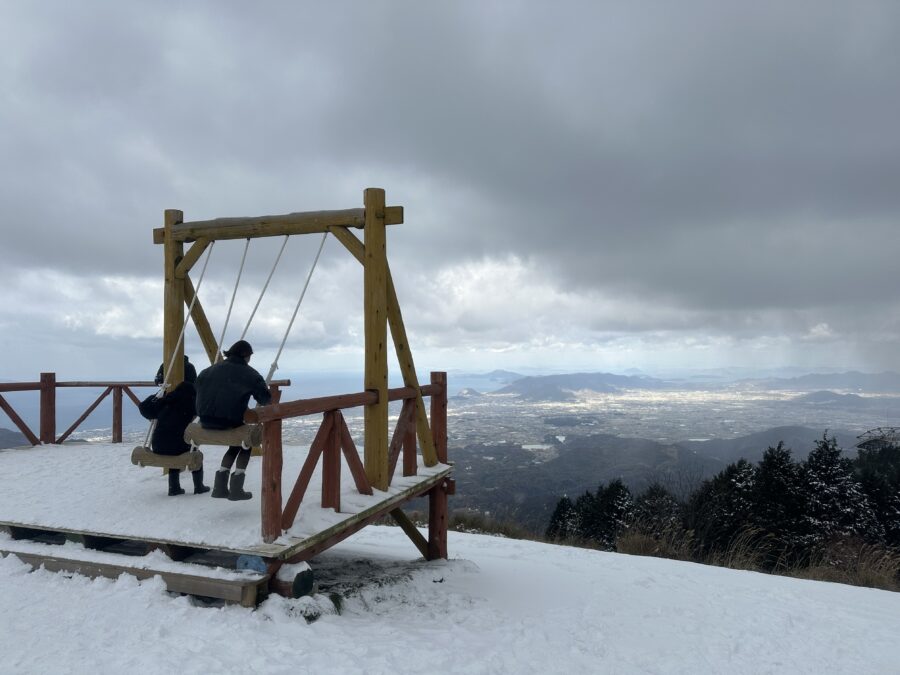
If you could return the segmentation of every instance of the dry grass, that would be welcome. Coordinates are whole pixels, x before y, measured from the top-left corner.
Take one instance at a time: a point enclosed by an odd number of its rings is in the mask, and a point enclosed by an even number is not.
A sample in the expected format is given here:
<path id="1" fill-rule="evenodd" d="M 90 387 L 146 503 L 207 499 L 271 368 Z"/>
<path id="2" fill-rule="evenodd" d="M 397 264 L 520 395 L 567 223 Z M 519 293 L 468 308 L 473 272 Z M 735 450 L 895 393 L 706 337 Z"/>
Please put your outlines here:
<path id="1" fill-rule="evenodd" d="M 648 556 L 685 561 L 694 561 L 693 549 L 694 545 L 693 532 L 685 530 L 679 527 L 671 527 L 661 531 L 656 531 L 649 525 L 641 523 L 633 523 L 626 532 L 619 536 L 616 542 L 616 551 L 620 553 Z"/>
<path id="2" fill-rule="evenodd" d="M 900 551 L 852 540 L 831 542 L 808 566 L 795 568 L 786 572 L 789 576 L 813 580 L 833 582 L 900 592 Z"/>

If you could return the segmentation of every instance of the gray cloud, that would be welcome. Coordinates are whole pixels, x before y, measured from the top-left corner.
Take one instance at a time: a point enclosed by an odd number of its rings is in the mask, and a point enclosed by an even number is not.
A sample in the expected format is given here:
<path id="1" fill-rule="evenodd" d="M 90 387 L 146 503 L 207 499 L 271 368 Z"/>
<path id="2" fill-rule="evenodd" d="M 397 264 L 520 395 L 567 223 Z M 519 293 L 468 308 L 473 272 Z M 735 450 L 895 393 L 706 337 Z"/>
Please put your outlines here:
<path id="1" fill-rule="evenodd" d="M 341 2 L 320 6 L 310 3 L 94 3 L 7 4 L 0 12 L 0 35 L 10 56 L 0 66 L 0 198 L 4 259 L 21 279 L 42 269 L 93 292 L 69 308 L 83 323 L 45 322 L 64 341 L 121 312 L 135 328 L 129 339 L 153 342 L 158 323 L 158 288 L 161 252 L 149 239 L 165 208 L 182 208 L 188 220 L 358 206 L 367 185 L 385 186 L 389 202 L 406 206 L 407 223 L 392 229 L 389 249 L 411 332 L 438 351 L 453 343 L 512 351 L 553 344 L 556 351 L 639 340 L 644 350 L 661 340 L 673 345 L 730 339 L 739 360 L 741 344 L 781 342 L 770 358 L 786 360 L 803 351 L 814 334 L 847 363 L 900 367 L 888 346 L 900 330 L 894 317 L 900 282 L 893 268 L 900 211 L 900 8 L 893 2 L 691 3 L 483 3 Z M 327 302 L 310 299 L 309 349 L 351 350 L 358 313 L 355 273 L 334 241 L 322 263 Z M 305 272 L 313 242 L 291 243 L 295 257 L 279 275 L 281 297 L 264 316 L 259 340 L 277 342 L 278 319 Z M 220 246 L 211 266 L 209 310 L 217 316 L 241 253 L 235 243 Z M 255 242 L 245 283 L 258 290 L 273 258 L 275 242 Z M 25 327 L 11 308 L 36 305 L 31 284 L 5 291 L 0 323 Z M 127 299 L 103 296 L 97 277 L 133 278 Z M 124 340 L 101 327 L 94 336 Z"/>

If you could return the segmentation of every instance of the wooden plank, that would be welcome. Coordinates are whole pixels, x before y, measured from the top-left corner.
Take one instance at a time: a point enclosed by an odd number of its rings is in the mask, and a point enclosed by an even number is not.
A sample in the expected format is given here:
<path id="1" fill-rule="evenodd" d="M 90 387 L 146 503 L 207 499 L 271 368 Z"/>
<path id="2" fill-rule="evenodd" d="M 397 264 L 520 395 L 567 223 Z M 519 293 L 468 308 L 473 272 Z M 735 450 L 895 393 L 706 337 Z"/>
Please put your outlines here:
<path id="1" fill-rule="evenodd" d="M 192 247 L 187 251 L 182 259 L 178 263 L 175 270 L 175 276 L 182 280 L 192 268 L 211 242 L 207 239 L 201 238 L 196 240 Z"/>
<path id="2" fill-rule="evenodd" d="M 386 271 L 387 287 L 387 319 L 404 383 L 408 387 L 420 388 L 411 350 L 403 321 L 400 307 L 389 266 Z M 419 391 L 417 397 L 417 407 L 416 411 L 417 433 L 426 466 L 432 466 L 438 462 L 434 449 L 427 416 L 423 399 L 424 391 Z M 365 245 L 351 232 L 345 228 L 333 228 L 332 233 L 360 263 L 365 264 Z"/>
<path id="3" fill-rule="evenodd" d="M 416 546 L 422 555 L 427 559 L 429 554 L 428 543 L 426 539 L 419 531 L 414 524 L 404 512 L 399 507 L 390 512 L 391 516 Z"/>
<path id="4" fill-rule="evenodd" d="M 361 406 L 377 401 L 378 395 L 373 392 L 360 392 L 347 394 L 298 400 L 258 407 L 245 412 L 244 421 L 249 424 L 259 423 L 274 419 L 283 419 Z M 392 388 L 388 390 L 388 400 L 393 401 L 414 398 L 420 390 L 423 396 L 430 396 L 433 391 L 439 391 L 439 388 L 434 388 L 430 385 L 426 385 L 417 390 L 411 387 Z M 291 380 L 277 381 L 280 386 L 290 386 Z"/>
<path id="5" fill-rule="evenodd" d="M 88 388 L 111 387 L 125 386 L 138 387 L 156 387 L 157 385 L 151 381 L 56 381 L 56 388 Z"/>
<path id="6" fill-rule="evenodd" d="M 389 484 L 388 465 L 388 367 L 386 343 L 387 339 L 387 285 L 386 233 L 384 217 L 385 191 L 379 188 L 367 188 L 364 193 L 365 213 L 364 246 L 365 250 L 363 306 L 364 312 L 365 362 L 364 389 L 378 393 L 378 401 L 364 406 L 364 463 L 370 484 L 377 489 L 386 490 Z"/>
<path id="7" fill-rule="evenodd" d="M 435 390 L 431 397 L 431 420 L 433 441 L 438 461 L 446 464 L 448 460 L 447 449 L 447 376 L 446 372 L 431 372 L 431 383 Z"/>
<path id="8" fill-rule="evenodd" d="M 428 552 L 426 556 L 427 560 L 444 559 L 448 558 L 447 539 L 448 513 L 448 492 L 445 480 L 429 491 L 429 521 Z"/>
<path id="9" fill-rule="evenodd" d="M 431 489 L 445 480 L 452 471 L 449 467 L 398 494 L 318 533 L 312 537 L 286 545 L 277 557 L 291 563 L 306 561 L 350 536 L 369 524 L 383 517 L 401 504 L 427 493 Z"/>
<path id="10" fill-rule="evenodd" d="M 93 411 L 112 390 L 113 386 L 108 386 L 93 403 L 56 441 L 57 445 L 63 443 L 68 437 Z"/>
<path id="11" fill-rule="evenodd" d="M 183 221 L 183 214 L 180 210 L 169 209 L 164 212 L 164 313 L 163 359 L 164 370 L 171 366 L 171 370 L 167 375 L 166 380 L 173 388 L 184 380 L 183 342 L 180 338 L 184 322 L 184 282 L 176 276 L 176 265 L 183 256 L 183 244 L 174 237 L 174 227 Z"/>
<path id="12" fill-rule="evenodd" d="M 418 465 L 417 457 L 416 426 L 412 421 L 407 427 L 403 442 L 403 476 L 406 477 L 417 475 Z"/>
<path id="13" fill-rule="evenodd" d="M 333 508 L 336 512 L 340 512 L 341 453 L 340 449 L 341 441 L 340 425 L 342 418 L 340 411 L 333 411 L 325 414 L 332 417 L 331 430 L 325 443 L 323 454 L 321 503 L 322 508 Z"/>
<path id="14" fill-rule="evenodd" d="M 173 230 L 173 235 L 176 241 L 188 242 L 203 238 L 210 240 L 234 239 L 303 234 L 324 233 L 332 227 L 345 227 L 362 228 L 365 224 L 365 209 L 352 209 L 311 212 L 301 212 L 279 215 L 247 217 L 220 218 L 211 220 L 180 223 Z M 399 224 L 403 223 L 404 214 L 402 206 L 391 206 L 382 208 L 382 216 L 387 225 Z M 163 244 L 165 239 L 165 228 L 158 228 L 153 231 L 154 244 Z"/>
<path id="15" fill-rule="evenodd" d="M 55 373 L 41 373 L 41 383 L 39 425 L 40 440 L 44 443 L 54 443 L 56 436 L 56 377 Z"/>
<path id="16" fill-rule="evenodd" d="M 304 495 L 316 466 L 319 457 L 322 453 L 329 438 L 334 420 L 333 416 L 326 414 L 314 440 L 292 491 L 283 509 L 282 516 L 282 529 L 287 531 L 293 524 Z"/>
<path id="17" fill-rule="evenodd" d="M 402 447 L 408 435 L 408 429 L 413 424 L 415 411 L 415 403 L 413 399 L 405 400 L 396 424 L 393 436 L 389 448 L 389 463 L 388 467 L 389 477 L 389 483 L 393 477 Z"/>
<path id="18" fill-rule="evenodd" d="M 261 506 L 261 528 L 263 540 L 269 544 L 281 535 L 282 511 L 282 479 L 283 463 L 282 440 L 282 420 L 274 420 L 263 425 L 262 483 Z"/>
<path id="19" fill-rule="evenodd" d="M 112 388 L 113 409 L 112 412 L 112 443 L 122 443 L 122 386 Z"/>
<path id="20" fill-rule="evenodd" d="M 214 335 L 199 298 L 195 301 L 193 300 L 196 292 L 192 282 L 189 276 L 186 274 L 183 280 L 184 294 L 184 299 L 186 306 L 191 307 L 191 318 L 200 338 L 210 364 L 215 362 L 218 350 L 217 338 Z"/>
<path id="21" fill-rule="evenodd" d="M 182 573 L 135 567 L 124 564 L 112 564 L 53 555 L 18 551 L 0 547 L 0 555 L 14 555 L 25 563 L 35 568 L 43 566 L 47 571 L 76 573 L 92 578 L 104 577 L 114 579 L 125 573 L 142 580 L 160 576 L 166 584 L 167 590 L 178 593 L 217 598 L 246 606 L 255 606 L 258 592 L 263 591 L 267 584 L 267 578 L 254 578 L 242 580 L 207 577 L 197 574 Z M 249 588 L 256 590 L 249 596 L 245 590 Z"/>
<path id="22" fill-rule="evenodd" d="M 42 442 L 30 429 L 3 396 L 0 394 L 0 407 L 7 415 L 13 423 L 22 433 L 32 445 L 38 445 Z"/>
<path id="23" fill-rule="evenodd" d="M 357 489 L 360 494 L 373 495 L 373 490 L 368 481 L 362 461 L 360 459 L 359 454 L 342 414 L 340 417 L 341 447 Z"/>
<path id="24" fill-rule="evenodd" d="M 141 401 L 137 397 L 133 392 L 129 386 L 123 384 L 122 389 L 127 396 L 131 399 L 136 406 L 139 406 Z"/>
<path id="25" fill-rule="evenodd" d="M 0 383 L 0 392 L 31 391 L 36 391 L 41 389 L 41 382 L 22 382 L 20 383 Z"/>

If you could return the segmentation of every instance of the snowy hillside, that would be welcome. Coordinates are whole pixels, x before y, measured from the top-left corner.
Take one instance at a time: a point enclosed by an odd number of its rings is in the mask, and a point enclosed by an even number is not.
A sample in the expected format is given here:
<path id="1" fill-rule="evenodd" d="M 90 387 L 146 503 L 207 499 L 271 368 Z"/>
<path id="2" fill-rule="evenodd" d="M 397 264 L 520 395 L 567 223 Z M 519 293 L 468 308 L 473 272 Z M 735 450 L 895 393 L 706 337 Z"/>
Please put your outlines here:
<path id="1" fill-rule="evenodd" d="M 369 527 L 314 561 L 324 581 L 343 574 L 344 603 L 340 616 L 325 594 L 295 601 L 273 596 L 254 611 L 237 607 L 203 607 L 187 598 L 169 596 L 158 578 L 142 583 L 126 576 L 114 581 L 34 572 L 12 557 L 0 561 L 0 672 L 5 673 L 406 673 L 439 672 L 478 673 L 900 673 L 900 594 L 649 558 L 635 557 L 476 535 L 449 533 L 451 560 L 434 563 L 415 561 L 415 549 L 398 527 Z M 317 612 L 323 615 L 311 624 L 302 617 Z"/>

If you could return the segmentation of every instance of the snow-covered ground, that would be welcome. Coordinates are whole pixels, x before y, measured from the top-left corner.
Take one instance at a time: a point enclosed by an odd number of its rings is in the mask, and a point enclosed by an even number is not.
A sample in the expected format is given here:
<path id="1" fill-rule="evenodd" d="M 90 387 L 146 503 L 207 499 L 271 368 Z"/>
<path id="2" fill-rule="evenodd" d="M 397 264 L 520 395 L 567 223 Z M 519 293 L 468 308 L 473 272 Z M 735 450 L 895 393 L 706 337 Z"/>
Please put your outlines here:
<path id="1" fill-rule="evenodd" d="M 0 673 L 425 673 L 899 673 L 900 665 L 900 594 L 654 559 L 613 554 L 477 535 L 449 533 L 450 561 L 416 562 L 417 552 L 399 528 L 371 526 L 314 561 L 324 573 L 348 570 L 363 586 L 346 591 L 340 615 L 325 593 L 295 601 L 273 596 L 253 611 L 235 606 L 207 607 L 166 593 L 159 578 L 140 583 L 131 577 L 92 580 L 30 569 L 13 557 L 0 560 Z M 311 624 L 304 617 L 317 612 L 323 615 Z"/>

